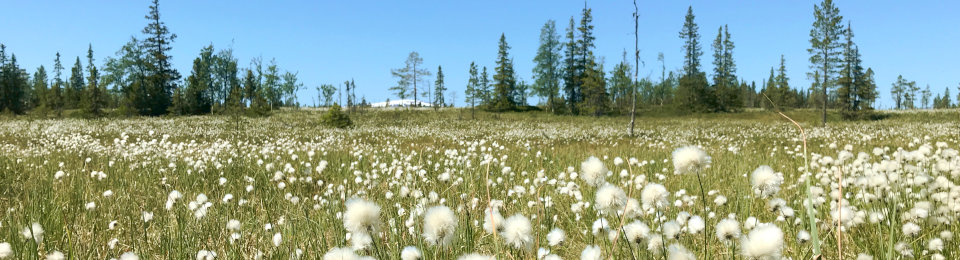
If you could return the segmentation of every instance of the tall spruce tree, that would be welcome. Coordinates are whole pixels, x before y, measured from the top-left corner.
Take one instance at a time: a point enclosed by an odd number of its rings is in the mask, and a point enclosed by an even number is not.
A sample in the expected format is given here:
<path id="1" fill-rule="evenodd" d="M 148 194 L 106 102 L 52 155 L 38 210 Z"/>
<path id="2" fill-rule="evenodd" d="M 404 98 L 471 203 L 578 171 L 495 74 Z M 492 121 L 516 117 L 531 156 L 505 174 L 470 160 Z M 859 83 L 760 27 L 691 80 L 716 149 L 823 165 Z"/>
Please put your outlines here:
<path id="1" fill-rule="evenodd" d="M 194 59 L 191 74 L 187 77 L 185 89 L 181 91 L 183 103 L 185 109 L 184 113 L 187 114 L 197 115 L 210 113 L 214 102 L 211 90 L 214 88 L 213 68 L 214 58 L 214 49 L 211 44 L 201 49 L 197 58 Z"/>
<path id="2" fill-rule="evenodd" d="M 541 29 L 540 42 L 534 61 L 535 65 L 533 72 L 534 83 L 532 87 L 534 92 L 541 98 L 546 98 L 546 107 L 550 112 L 557 113 L 558 109 L 556 97 L 559 91 L 560 85 L 560 81 L 563 76 L 562 65 L 562 45 L 553 20 L 548 20 Z"/>
<path id="3" fill-rule="evenodd" d="M 45 67 L 42 65 L 37 69 L 33 75 L 32 80 L 31 103 L 30 107 L 35 108 L 39 110 L 44 113 L 50 108 L 47 104 L 47 100 L 49 81 L 47 73 Z"/>
<path id="4" fill-rule="evenodd" d="M 698 27 L 695 21 L 695 17 L 692 10 L 692 6 L 689 6 L 682 29 L 679 33 L 679 37 L 684 40 L 684 57 L 683 74 L 680 79 L 676 93 L 676 97 L 680 109 L 695 112 L 707 112 L 712 110 L 715 106 L 715 99 L 707 81 L 705 73 L 700 71 L 700 57 L 702 53 L 699 41 Z"/>
<path id="5" fill-rule="evenodd" d="M 444 83 L 444 75 L 442 70 L 442 66 L 438 66 L 437 77 L 434 83 L 434 95 L 433 106 L 437 109 L 445 105 L 446 101 L 444 99 L 444 93 L 447 89 Z"/>
<path id="6" fill-rule="evenodd" d="M 103 109 L 106 105 L 106 99 L 105 94 L 99 84 L 99 73 L 95 65 L 93 56 L 92 43 L 88 49 L 88 76 L 87 81 L 88 85 L 85 92 L 85 99 L 82 103 L 84 106 L 84 111 L 88 116 L 99 117 L 103 115 Z"/>
<path id="7" fill-rule="evenodd" d="M 839 10 L 834 4 L 832 0 L 825 0 L 818 6 L 814 5 L 814 16 L 815 20 L 810 31 L 810 38 L 811 48 L 807 49 L 810 55 L 811 69 L 820 73 L 819 86 L 822 102 L 822 125 L 826 126 L 826 121 L 828 92 L 835 80 L 835 76 L 838 71 L 840 61 L 840 55 L 841 43 L 839 38 L 843 31 L 843 27 L 841 23 L 843 17 L 839 14 Z M 819 244 L 814 246 L 818 248 Z"/>
<path id="8" fill-rule="evenodd" d="M 82 64 L 78 56 L 73 67 L 71 69 L 71 74 L 69 82 L 69 86 L 70 86 L 67 90 L 67 94 L 66 107 L 72 109 L 81 107 L 83 99 L 85 86 Z"/>
<path id="9" fill-rule="evenodd" d="M 718 28 L 718 34 L 712 46 L 714 50 L 714 87 L 713 91 L 715 94 L 716 106 L 712 109 L 715 111 L 723 111 L 727 112 L 740 110 L 742 106 L 742 101 L 739 96 L 740 93 L 735 73 L 736 69 L 732 56 L 734 45 L 730 37 L 727 25 Z"/>
<path id="10" fill-rule="evenodd" d="M 492 104 L 493 100 L 493 96 L 490 84 L 490 78 L 486 66 L 482 66 L 482 71 L 480 75 L 478 93 L 480 94 L 483 105 L 488 105 Z"/>
<path id="11" fill-rule="evenodd" d="M 62 73 L 63 69 L 64 69 L 60 60 L 60 53 L 56 52 L 56 57 L 54 61 L 54 72 L 55 78 L 52 85 L 51 90 L 48 96 L 48 103 L 51 109 L 55 112 L 56 116 L 61 116 L 64 104 L 63 97 L 63 86 Z"/>
<path id="12" fill-rule="evenodd" d="M 494 93 L 493 102 L 489 108 L 494 111 L 503 111 L 514 110 L 516 103 L 512 94 L 516 86 L 516 81 L 512 61 L 509 56 L 509 46 L 506 41 L 505 34 L 502 34 L 498 43 L 498 53 L 496 63 L 494 79 Z"/>
<path id="13" fill-rule="evenodd" d="M 26 71 L 20 68 L 15 55 L 11 54 L 9 60 L 6 57 L 5 46 L 0 45 L 0 112 L 16 114 L 23 114 L 26 110 L 25 102 L 26 96 L 26 91 L 29 87 L 29 76 Z"/>
<path id="14" fill-rule="evenodd" d="M 471 110 L 471 118 L 475 118 L 475 109 L 477 101 L 481 101 L 480 90 L 480 82 L 478 73 L 478 69 L 475 62 L 471 62 L 469 69 L 469 75 L 468 82 L 465 89 L 465 99 L 466 103 L 470 104 Z"/>
<path id="15" fill-rule="evenodd" d="M 141 43 L 147 55 L 147 78 L 145 82 L 143 102 L 138 104 L 140 113 L 144 115 L 150 115 L 152 116 L 161 115 L 167 112 L 172 100 L 173 90 L 177 88 L 176 82 L 180 79 L 180 75 L 170 62 L 172 58 L 170 54 L 173 42 L 176 38 L 176 34 L 171 33 L 165 23 L 160 20 L 159 5 L 158 0 L 153 0 L 149 12 L 145 17 L 149 22 L 141 32 L 147 36 Z"/>
<path id="16" fill-rule="evenodd" d="M 578 114 L 576 105 L 580 100 L 580 78 L 578 73 L 577 64 L 578 45 L 576 43 L 574 18 L 570 17 L 569 26 L 566 31 L 566 39 L 563 65 L 564 63 L 564 91 L 569 111 L 572 114 Z"/>

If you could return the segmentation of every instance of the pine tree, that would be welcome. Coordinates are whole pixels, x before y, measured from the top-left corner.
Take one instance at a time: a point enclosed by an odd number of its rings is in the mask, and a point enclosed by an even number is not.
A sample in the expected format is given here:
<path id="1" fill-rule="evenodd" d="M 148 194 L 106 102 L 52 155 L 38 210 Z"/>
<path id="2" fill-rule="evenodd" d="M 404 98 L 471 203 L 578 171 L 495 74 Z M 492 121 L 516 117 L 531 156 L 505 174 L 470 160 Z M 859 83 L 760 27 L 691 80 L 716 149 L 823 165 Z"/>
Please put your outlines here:
<path id="1" fill-rule="evenodd" d="M 411 86 L 412 88 L 412 95 L 415 102 L 415 106 L 418 105 L 418 92 L 417 85 L 423 76 L 430 76 L 430 72 L 426 69 L 421 67 L 423 60 L 420 56 L 419 53 L 414 51 L 409 54 L 405 63 L 405 67 L 397 69 L 393 69 L 391 72 L 393 76 L 398 78 L 398 85 L 391 88 L 391 89 L 400 99 L 404 99 L 408 96 Z"/>
<path id="2" fill-rule="evenodd" d="M 512 61 L 509 57 L 509 46 L 506 41 L 505 34 L 501 34 L 498 46 L 498 53 L 496 62 L 495 73 L 493 77 L 494 81 L 494 97 L 490 109 L 494 111 L 506 111 L 515 109 L 516 103 L 513 98 L 512 94 L 516 86 L 516 80 Z"/>
<path id="3" fill-rule="evenodd" d="M 941 102 L 943 105 L 942 104 L 941 108 L 950 108 L 952 105 L 952 103 L 950 91 L 949 87 L 945 87 L 945 88 Z"/>
<path id="4" fill-rule="evenodd" d="M 921 91 L 921 102 L 922 108 L 926 109 L 930 108 L 929 106 L 930 100 L 932 93 L 929 84 L 925 86 L 927 87 Z"/>
<path id="5" fill-rule="evenodd" d="M 437 109 L 445 105 L 446 101 L 445 102 L 443 93 L 447 90 L 444 83 L 444 75 L 442 70 L 442 66 L 438 66 L 437 77 L 435 81 L 435 84 L 433 106 Z"/>
<path id="6" fill-rule="evenodd" d="M 814 16 L 815 20 L 810 31 L 810 38 L 811 48 L 807 49 L 810 55 L 811 68 L 815 71 L 820 72 L 821 79 L 817 79 L 821 93 L 822 105 L 822 125 L 826 126 L 827 94 L 834 81 L 834 76 L 837 72 L 840 61 L 839 57 L 841 44 L 838 38 L 843 31 L 843 27 L 841 23 L 842 17 L 839 13 L 839 9 L 834 5 L 832 0 L 825 0 L 818 6 L 814 5 Z"/>
<path id="7" fill-rule="evenodd" d="M 562 45 L 553 20 L 548 20 L 541 29 L 540 42 L 534 61 L 535 65 L 533 72 L 534 83 L 532 87 L 534 92 L 542 98 L 547 98 L 546 106 L 553 114 L 558 112 L 556 96 L 559 93 L 560 81 L 563 75 L 561 60 Z"/>
<path id="8" fill-rule="evenodd" d="M 88 49 L 88 76 L 87 81 L 88 85 L 85 92 L 85 101 L 81 103 L 84 105 L 84 112 L 89 116 L 98 117 L 102 116 L 103 112 L 102 110 L 105 106 L 106 101 L 104 93 L 99 84 L 99 74 L 94 62 L 92 46 L 91 44 Z"/>
<path id="9" fill-rule="evenodd" d="M 630 70 L 632 70 L 631 66 L 628 61 L 626 56 L 626 52 L 624 52 L 623 60 L 615 66 L 611 73 L 608 84 L 610 90 L 609 93 L 610 99 L 616 108 L 622 111 L 626 111 L 631 104 L 631 98 L 633 94 L 633 88 L 635 85 L 630 78 Z"/>

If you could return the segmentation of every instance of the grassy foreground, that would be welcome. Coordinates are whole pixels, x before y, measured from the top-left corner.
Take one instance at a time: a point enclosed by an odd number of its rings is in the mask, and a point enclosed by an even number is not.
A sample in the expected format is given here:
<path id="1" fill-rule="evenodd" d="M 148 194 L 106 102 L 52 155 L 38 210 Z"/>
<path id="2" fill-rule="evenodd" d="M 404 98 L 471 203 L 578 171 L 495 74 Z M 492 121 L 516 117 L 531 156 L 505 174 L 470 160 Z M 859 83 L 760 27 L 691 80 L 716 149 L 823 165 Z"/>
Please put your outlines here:
<path id="1" fill-rule="evenodd" d="M 478 114 L 473 120 L 469 110 L 420 111 L 369 111 L 352 115 L 357 127 L 346 130 L 326 129 L 317 123 L 320 111 L 281 111 L 269 117 L 237 119 L 223 116 L 89 120 L 3 119 L 0 123 L 0 240 L 11 245 L 11 259 L 43 258 L 55 252 L 79 259 L 107 259 L 132 251 L 143 259 L 191 259 L 203 250 L 216 253 L 217 258 L 320 258 L 334 247 L 356 247 L 355 253 L 380 259 L 398 259 L 404 246 L 416 246 L 426 259 L 451 259 L 474 252 L 506 259 L 536 259 L 545 250 L 564 259 L 578 259 L 586 246 L 597 245 L 605 259 L 655 259 L 678 253 L 667 245 L 681 245 L 701 259 L 747 259 L 742 239 L 724 242 L 714 234 L 718 221 L 729 217 L 740 223 L 741 239 L 750 237 L 746 227 L 769 222 L 784 233 L 777 256 L 810 260 L 814 242 L 798 238 L 799 233 L 812 231 L 804 202 L 808 179 L 823 256 L 837 260 L 840 241 L 845 259 L 867 254 L 880 259 L 905 257 L 958 259 L 960 243 L 952 238 L 960 212 L 960 115 L 955 111 L 894 113 L 885 121 L 832 122 L 825 128 L 818 127 L 818 113 L 803 110 L 787 112 L 807 130 L 809 165 L 804 165 L 803 142 L 795 126 L 771 112 L 663 117 L 640 115 L 635 137 L 626 137 L 627 117 L 573 117 L 536 113 Z M 666 186 L 670 205 L 608 212 L 597 211 L 597 187 L 584 183 L 581 163 L 592 155 L 603 161 L 605 181 L 623 190 L 629 198 L 641 200 L 641 190 L 651 182 Z M 379 205 L 379 228 L 368 243 L 357 242 L 342 224 L 346 200 L 357 197 Z M 434 245 L 424 238 L 424 213 L 438 204 L 453 209 L 457 223 L 450 245 Z M 492 204 L 505 218 L 518 213 L 531 222 L 528 241 L 487 232 L 483 228 L 487 206 Z M 702 198 L 696 174 L 675 174 L 672 151 L 687 145 L 697 145 L 711 157 L 710 166 L 700 171 L 707 198 Z M 757 196 L 750 174 L 761 165 L 769 165 L 783 179 L 778 192 L 769 197 Z M 650 233 L 640 239 L 630 239 L 618 226 L 636 221 L 649 225 Z M 661 236 L 662 246 L 653 243 L 672 219 L 683 228 L 675 238 Z M 546 234 L 556 227 L 566 232 L 563 245 L 549 246 Z M 687 224 L 689 215 L 701 216 L 707 228 L 698 232 Z M 780 198 L 786 204 L 771 208 Z M 844 233 L 838 241 L 837 224 Z"/>

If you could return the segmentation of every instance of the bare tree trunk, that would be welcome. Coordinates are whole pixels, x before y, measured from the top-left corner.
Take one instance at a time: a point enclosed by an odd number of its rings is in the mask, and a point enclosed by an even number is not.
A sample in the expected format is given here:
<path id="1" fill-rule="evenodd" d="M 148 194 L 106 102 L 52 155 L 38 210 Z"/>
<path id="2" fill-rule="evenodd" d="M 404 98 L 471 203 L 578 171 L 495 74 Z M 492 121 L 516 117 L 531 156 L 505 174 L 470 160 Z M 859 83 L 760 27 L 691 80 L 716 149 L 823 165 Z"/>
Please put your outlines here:
<path id="1" fill-rule="evenodd" d="M 634 134 L 635 119 L 636 113 L 636 102 L 637 82 L 639 67 L 639 61 L 638 38 L 638 17 L 639 15 L 636 0 L 634 0 L 635 12 L 634 11 L 635 29 L 635 72 L 633 85 L 631 117 L 628 132 L 628 136 L 633 136 Z"/>

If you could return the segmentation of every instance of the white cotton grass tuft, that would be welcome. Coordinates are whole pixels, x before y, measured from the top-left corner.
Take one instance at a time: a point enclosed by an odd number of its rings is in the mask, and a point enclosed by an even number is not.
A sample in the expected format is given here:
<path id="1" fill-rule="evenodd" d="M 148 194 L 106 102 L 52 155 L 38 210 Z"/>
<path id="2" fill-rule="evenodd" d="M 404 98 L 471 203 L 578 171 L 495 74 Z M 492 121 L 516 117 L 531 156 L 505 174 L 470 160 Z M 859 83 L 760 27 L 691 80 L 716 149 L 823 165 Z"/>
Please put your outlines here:
<path id="1" fill-rule="evenodd" d="M 484 222 L 483 227 L 485 231 L 491 234 L 502 231 L 505 219 L 500 213 L 498 209 L 489 207 L 484 210 Z"/>
<path id="2" fill-rule="evenodd" d="M 418 260 L 422 259 L 422 252 L 417 248 L 413 246 L 406 246 L 401 252 L 400 256 L 401 260 Z"/>
<path id="3" fill-rule="evenodd" d="M 504 223 L 504 229 L 501 234 L 505 242 L 511 246 L 518 249 L 524 249 L 528 250 L 532 249 L 532 245 L 533 239 L 531 234 L 532 230 L 530 220 L 520 214 L 516 214 L 506 219 Z"/>
<path id="4" fill-rule="evenodd" d="M 810 241 L 811 239 L 811 235 L 808 231 L 804 230 L 800 230 L 797 235 L 797 239 L 799 243 L 803 244 Z"/>
<path id="5" fill-rule="evenodd" d="M 676 221 L 674 219 L 663 224 L 662 229 L 662 231 L 666 238 L 671 239 L 678 239 L 681 232 L 681 228 L 680 224 Z"/>
<path id="6" fill-rule="evenodd" d="M 362 251 L 367 249 L 373 244 L 373 239 L 371 235 L 365 232 L 359 232 L 357 233 L 350 233 L 350 240 L 352 249 L 358 251 Z"/>
<path id="7" fill-rule="evenodd" d="M 919 234 L 921 230 L 920 226 L 914 223 L 910 222 L 906 223 L 902 226 L 902 233 L 907 236 L 913 237 Z"/>
<path id="8" fill-rule="evenodd" d="M 51 253 L 46 255 L 46 260 L 62 260 L 66 259 L 65 255 L 62 252 L 58 251 L 54 251 Z"/>
<path id="9" fill-rule="evenodd" d="M 36 222 L 33 222 L 30 227 L 24 227 L 21 232 L 21 235 L 26 239 L 32 239 L 36 242 L 39 243 L 43 241 L 44 230 L 40 224 Z"/>
<path id="10" fill-rule="evenodd" d="M 356 260 L 360 258 L 352 249 L 344 247 L 336 247 L 331 249 L 323 255 L 322 260 Z"/>
<path id="11" fill-rule="evenodd" d="M 605 178 L 608 170 L 607 169 L 599 158 L 592 156 L 586 160 L 581 163 L 581 169 L 582 173 L 581 178 L 589 185 L 595 187 L 605 182 Z"/>
<path id="12" fill-rule="evenodd" d="M 601 260 L 602 258 L 602 252 L 600 247 L 595 245 L 590 245 L 586 247 L 585 247 L 581 253 L 580 258 L 582 260 Z"/>
<path id="13" fill-rule="evenodd" d="M 697 146 L 687 146 L 676 149 L 672 154 L 673 161 L 675 172 L 675 174 L 684 174 L 696 172 L 709 166 L 711 162 L 711 157 L 705 152 Z"/>
<path id="14" fill-rule="evenodd" d="M 547 235 L 547 239 L 549 246 L 556 246 L 560 245 L 564 242 L 566 234 L 564 230 L 554 227 Z"/>
<path id="15" fill-rule="evenodd" d="M 776 173 L 770 166 L 762 165 L 755 169 L 751 175 L 751 182 L 754 193 L 764 198 L 770 197 L 774 195 L 778 192 L 783 181 L 783 178 Z"/>
<path id="16" fill-rule="evenodd" d="M 688 220 L 687 225 L 688 233 L 693 234 L 697 234 L 705 229 L 705 223 L 702 217 L 698 216 L 693 216 Z"/>
<path id="17" fill-rule="evenodd" d="M 424 214 L 423 236 L 430 244 L 445 246 L 450 245 L 454 236 L 454 233 L 458 224 L 457 219 L 453 211 L 445 206 L 435 206 L 428 209 Z"/>
<path id="18" fill-rule="evenodd" d="M 649 183 L 645 185 L 641 192 L 641 200 L 643 204 L 647 207 L 660 208 L 669 206 L 669 193 L 663 185 L 655 183 Z"/>
<path id="19" fill-rule="evenodd" d="M 226 227 L 227 229 L 232 231 L 236 231 L 240 229 L 241 225 L 240 221 L 239 221 L 235 219 L 232 219 L 227 222 Z"/>
<path id="20" fill-rule="evenodd" d="M 278 247 L 281 245 L 282 241 L 282 237 L 281 233 L 278 232 L 274 234 L 272 238 L 272 242 L 274 246 L 274 247 Z"/>
<path id="21" fill-rule="evenodd" d="M 733 219 L 726 218 L 720 221 L 719 221 L 716 227 L 716 235 L 719 240 L 729 243 L 734 242 L 734 240 L 739 238 L 741 233 L 740 228 L 739 222 Z"/>
<path id="22" fill-rule="evenodd" d="M 6 242 L 2 242 L 1 244 L 0 242 L 0 259 L 6 258 L 12 255 L 13 253 L 12 248 L 10 244 Z"/>
<path id="23" fill-rule="evenodd" d="M 196 260 L 213 260 L 217 257 L 217 253 L 213 251 L 205 250 L 199 250 L 196 256 Z"/>
<path id="24" fill-rule="evenodd" d="M 600 211 L 610 213 L 616 212 L 624 209 L 627 201 L 627 195 L 621 188 L 611 184 L 606 183 L 597 190 L 595 194 L 595 205 Z"/>
<path id="25" fill-rule="evenodd" d="M 667 260 L 697 260 L 696 256 L 689 250 L 680 244 L 676 243 L 670 244 L 667 249 L 668 251 Z"/>
<path id="26" fill-rule="evenodd" d="M 873 260 L 874 258 L 874 257 L 868 254 L 864 253 L 859 253 L 856 259 L 857 260 Z"/>
<path id="27" fill-rule="evenodd" d="M 345 203 L 346 210 L 343 216 L 343 225 L 346 230 L 353 233 L 375 233 L 380 224 L 379 214 L 380 216 L 380 206 L 372 202 L 358 198 L 351 198 Z"/>
<path id="28" fill-rule="evenodd" d="M 771 224 L 761 224 L 752 230 L 747 236 L 743 238 L 741 247 L 743 255 L 748 258 L 767 258 L 774 259 L 779 258 L 783 245 L 783 233 L 779 227 Z"/>
<path id="29" fill-rule="evenodd" d="M 642 222 L 637 220 L 623 226 L 623 230 L 625 237 L 631 242 L 639 244 L 643 242 L 648 237 L 650 230 L 649 226 Z"/>
<path id="30" fill-rule="evenodd" d="M 133 252 L 126 252 L 119 257 L 119 260 L 139 260 L 139 256 Z"/>
<path id="31" fill-rule="evenodd" d="M 485 255 L 477 253 L 472 253 L 464 255 L 463 255 L 457 258 L 459 260 L 493 260 L 496 258 L 493 256 L 489 255 Z"/>

